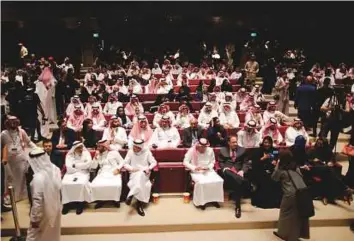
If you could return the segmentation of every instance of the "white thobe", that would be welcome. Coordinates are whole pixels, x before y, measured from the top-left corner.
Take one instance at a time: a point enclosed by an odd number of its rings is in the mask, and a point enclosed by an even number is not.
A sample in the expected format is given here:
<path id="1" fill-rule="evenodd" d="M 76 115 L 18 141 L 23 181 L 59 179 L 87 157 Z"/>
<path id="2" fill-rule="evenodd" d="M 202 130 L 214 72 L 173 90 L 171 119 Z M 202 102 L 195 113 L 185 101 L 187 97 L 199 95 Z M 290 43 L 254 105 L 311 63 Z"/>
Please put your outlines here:
<path id="1" fill-rule="evenodd" d="M 215 78 L 216 82 L 216 86 L 221 86 L 224 80 L 228 78 L 226 77 L 217 77 Z"/>
<path id="2" fill-rule="evenodd" d="M 279 130 L 278 129 L 276 130 L 275 131 L 270 129 L 268 129 L 268 132 L 266 136 L 265 133 L 265 126 L 263 126 L 260 131 L 261 137 L 260 137 L 262 141 L 265 138 L 263 137 L 270 136 L 273 140 L 273 141 L 278 143 L 278 144 L 283 142 L 283 138 Z M 277 133 L 277 140 L 274 140 L 273 137 L 273 133 L 276 131 Z"/>
<path id="3" fill-rule="evenodd" d="M 178 131 L 175 127 L 171 127 L 167 129 L 157 128 L 154 131 L 150 141 L 152 146 L 154 144 L 158 146 L 158 148 L 177 148 L 177 147 L 180 143 L 181 139 Z"/>
<path id="4" fill-rule="evenodd" d="M 253 114 L 255 113 L 247 112 L 245 118 L 245 123 L 246 123 L 251 120 L 254 120 L 255 121 L 257 126 L 263 126 L 264 124 L 264 122 L 261 114 L 259 113 Z"/>
<path id="5" fill-rule="evenodd" d="M 93 159 L 93 163 L 92 168 L 97 168 L 99 165 L 99 170 L 97 175 L 91 184 L 91 202 L 98 201 L 116 201 L 116 202 L 120 201 L 121 192 L 122 188 L 122 180 L 120 174 L 114 175 L 113 172 L 118 169 L 120 170 L 124 165 L 124 161 L 119 152 L 115 151 L 107 151 L 100 154 Z"/>
<path id="6" fill-rule="evenodd" d="M 152 68 L 152 71 L 151 72 L 153 75 L 162 74 L 162 72 L 161 68 Z"/>
<path id="7" fill-rule="evenodd" d="M 156 94 L 169 94 L 167 93 L 171 90 L 171 86 L 167 85 L 163 86 L 159 86 L 156 92 Z"/>
<path id="8" fill-rule="evenodd" d="M 28 227 L 26 241 L 59 241 L 61 234 L 61 204 L 60 189 L 46 189 L 46 183 L 52 180 L 48 180 L 48 176 L 40 172 L 35 174 L 31 183 L 32 205 L 30 213 L 30 221 L 34 223 L 39 223 L 39 228 Z M 52 227 L 49 223 L 49 218 L 46 214 L 45 208 L 46 202 L 57 202 L 57 205 L 52 205 L 58 207 L 56 211 L 56 217 Z M 50 191 L 51 200 L 44 200 L 44 192 L 47 192 Z M 61 176 L 61 171 L 56 167 L 56 173 L 58 180 Z"/>
<path id="9" fill-rule="evenodd" d="M 119 89 L 118 93 L 120 93 L 124 95 L 128 95 L 128 88 L 124 85 L 120 86 L 119 85 Z"/>
<path id="10" fill-rule="evenodd" d="M 51 79 L 53 80 L 50 80 L 51 85 L 47 88 L 41 81 L 37 81 L 36 86 L 36 92 L 40 98 L 44 113 L 50 122 L 56 122 L 57 120 L 57 116 L 55 98 L 55 85 L 57 81 L 55 79 Z M 47 136 L 44 132 L 43 136 Z"/>
<path id="11" fill-rule="evenodd" d="M 194 150 L 194 146 L 187 151 L 183 162 L 186 167 L 191 170 L 191 179 L 195 182 L 193 196 L 193 203 L 197 206 L 204 205 L 211 202 L 224 202 L 224 195 L 223 184 L 224 180 L 213 170 L 215 163 L 215 157 L 213 149 L 209 147 L 206 149 L 205 153 L 201 153 L 197 152 L 197 159 L 195 164 L 192 159 Z M 194 170 L 198 167 L 205 167 L 209 169 L 205 171 L 198 171 Z"/>
<path id="12" fill-rule="evenodd" d="M 138 170 L 138 171 L 130 173 L 129 179 L 128 186 L 130 190 L 127 197 L 134 197 L 141 202 L 148 203 L 150 198 L 151 190 L 152 185 L 149 178 L 150 175 L 148 175 L 143 171 L 151 171 L 157 164 L 157 163 L 150 150 L 146 149 L 142 151 L 137 155 L 134 151 L 130 149 L 127 153 L 124 161 L 125 163 L 124 167 L 129 171 L 132 171 L 133 168 Z"/>
<path id="13" fill-rule="evenodd" d="M 347 72 L 344 73 L 343 74 L 339 68 L 337 70 L 336 68 L 335 78 L 338 79 L 343 79 L 347 77 Z"/>
<path id="14" fill-rule="evenodd" d="M 237 134 L 238 140 L 238 145 L 245 148 L 250 148 L 259 147 L 261 140 L 261 136 L 259 132 L 257 131 L 256 131 L 251 134 L 250 134 L 244 130 L 240 130 Z"/>
<path id="15" fill-rule="evenodd" d="M 111 102 L 107 102 L 104 107 L 103 112 L 106 115 L 116 115 L 117 111 L 117 110 L 119 107 L 123 107 L 122 103 L 118 101 L 112 103 Z"/>
<path id="16" fill-rule="evenodd" d="M 209 127 L 210 122 L 214 117 L 218 117 L 217 111 L 213 110 L 209 113 L 207 113 L 204 111 L 201 112 L 198 117 L 198 121 L 199 125 L 203 127 L 205 129 Z"/>
<path id="17" fill-rule="evenodd" d="M 65 164 L 66 164 L 67 171 L 62 181 L 62 201 L 64 205 L 71 202 L 90 202 L 91 198 L 90 196 L 89 177 L 89 170 L 92 163 L 92 159 L 90 153 L 87 151 L 83 151 L 82 155 L 78 155 L 74 153 L 74 154 L 66 156 Z M 73 164 L 75 164 L 75 168 L 73 168 Z"/>
<path id="18" fill-rule="evenodd" d="M 121 127 L 117 127 L 114 131 L 110 128 L 108 128 L 104 129 L 102 140 L 106 140 L 111 142 L 110 146 L 109 144 L 111 150 L 113 150 L 118 151 L 122 149 L 124 145 L 128 143 L 128 141 L 127 134 L 125 129 Z"/>
<path id="19" fill-rule="evenodd" d="M 190 122 L 193 118 L 194 119 L 196 118 L 191 114 L 190 113 L 185 116 L 183 116 L 179 113 L 178 112 L 176 119 L 175 125 L 179 127 L 180 128 L 184 129 L 190 127 Z"/>
<path id="20" fill-rule="evenodd" d="M 162 117 L 164 116 L 168 116 L 170 118 L 172 125 L 172 127 L 175 123 L 176 122 L 175 117 L 173 113 L 174 112 L 169 111 L 165 114 L 162 114 L 157 112 L 155 113 L 153 121 L 153 125 L 156 127 L 160 127 L 159 123 Z"/>
<path id="21" fill-rule="evenodd" d="M 136 95 L 144 93 L 143 92 L 143 90 L 140 84 L 135 84 L 137 85 L 134 85 L 132 89 L 132 93 Z"/>
<path id="22" fill-rule="evenodd" d="M 267 110 L 265 110 L 263 114 L 263 119 L 264 123 L 268 123 L 268 122 L 270 118 L 274 118 L 277 119 L 278 123 L 278 126 L 280 126 L 281 121 L 283 121 L 288 119 L 290 118 L 281 112 L 276 110 L 277 111 L 271 112 Z"/>
<path id="23" fill-rule="evenodd" d="M 309 137 L 308 134 L 304 128 L 302 128 L 299 130 L 298 130 L 293 127 L 288 127 L 285 133 L 285 141 L 287 146 L 291 146 L 294 145 L 296 137 L 301 135 L 306 139 L 306 143 L 310 142 L 309 141 Z"/>
<path id="24" fill-rule="evenodd" d="M 96 131 L 103 131 L 105 127 L 106 121 L 104 118 L 100 118 L 100 115 L 99 115 L 96 117 L 92 116 L 93 125 L 92 129 Z"/>
<path id="25" fill-rule="evenodd" d="M 26 180 L 25 175 L 28 168 L 28 152 L 24 149 L 22 147 L 20 139 L 20 133 L 22 136 L 25 147 L 35 148 L 36 146 L 30 139 L 24 130 L 20 128 L 20 132 L 15 131 L 11 130 L 6 130 L 2 131 L 1 136 L 1 142 L 3 146 L 6 145 L 8 149 L 8 163 L 5 167 L 5 176 L 7 181 L 11 177 L 15 193 L 15 202 L 20 201 L 27 198 Z"/>
<path id="26" fill-rule="evenodd" d="M 241 79 L 242 73 L 240 72 L 233 72 L 231 75 L 230 79 L 233 79 L 238 80 L 240 77 Z"/>
<path id="27" fill-rule="evenodd" d="M 220 123 L 221 125 L 225 125 L 227 124 L 232 126 L 232 128 L 236 128 L 239 127 L 240 123 L 240 121 L 236 112 L 234 111 L 232 111 L 226 114 L 224 112 L 220 114 L 219 120 L 220 118 Z"/>

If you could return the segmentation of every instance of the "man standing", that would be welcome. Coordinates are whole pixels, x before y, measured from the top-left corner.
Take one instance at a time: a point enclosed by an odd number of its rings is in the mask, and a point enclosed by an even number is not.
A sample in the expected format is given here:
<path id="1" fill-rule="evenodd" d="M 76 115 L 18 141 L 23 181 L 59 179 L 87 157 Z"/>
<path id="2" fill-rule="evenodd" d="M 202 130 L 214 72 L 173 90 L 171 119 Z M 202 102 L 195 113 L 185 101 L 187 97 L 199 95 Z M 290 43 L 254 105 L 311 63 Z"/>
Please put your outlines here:
<path id="1" fill-rule="evenodd" d="M 61 233 L 60 231 L 61 223 L 61 199 L 60 195 L 61 183 L 61 172 L 56 166 L 51 163 L 49 157 L 44 150 L 37 148 L 30 152 L 30 156 L 29 163 L 34 173 L 33 179 L 31 183 L 32 201 L 32 205 L 30 215 L 30 226 L 27 232 L 27 241 L 45 241 L 49 240 L 54 241 L 59 241 Z"/>
<path id="2" fill-rule="evenodd" d="M 201 208 L 204 211 L 207 203 L 212 203 L 215 207 L 219 208 L 220 206 L 218 202 L 224 202 L 223 181 L 221 177 L 214 171 L 215 159 L 214 153 L 213 149 L 209 147 L 209 143 L 207 139 L 201 138 L 194 146 L 189 149 L 184 158 L 184 166 L 191 170 L 191 178 L 195 183 L 194 187 L 193 200 L 194 205 Z"/>
<path id="3" fill-rule="evenodd" d="M 14 187 L 15 191 L 15 200 L 16 202 L 26 198 L 27 197 L 26 188 L 26 182 L 25 175 L 27 168 L 27 162 L 28 156 L 25 151 L 26 148 L 36 148 L 36 146 L 30 139 L 24 130 L 19 127 L 20 121 L 15 116 L 11 116 L 5 121 L 6 130 L 2 131 L 1 136 L 1 144 L 8 147 L 8 158 L 7 162 L 8 168 L 7 178 L 12 179 L 12 183 Z"/>
<path id="4" fill-rule="evenodd" d="M 127 153 L 125 159 L 125 163 L 124 167 L 130 172 L 128 186 L 130 190 L 127 197 L 126 202 L 127 205 L 130 205 L 134 197 L 137 201 L 136 206 L 137 211 L 140 216 L 146 216 L 143 207 L 144 203 L 148 203 L 150 198 L 151 189 L 152 185 L 149 179 L 151 172 L 157 163 L 150 150 L 144 146 L 144 141 L 140 139 L 135 139 L 133 142 L 133 147 Z"/>
<path id="5" fill-rule="evenodd" d="M 244 178 L 247 177 L 247 173 L 251 165 L 250 161 L 247 160 L 246 155 L 246 149 L 242 147 L 238 146 L 238 141 L 236 136 L 230 136 L 228 140 L 228 147 L 222 147 L 219 153 L 218 159 L 221 170 L 220 171 L 225 183 L 226 188 L 233 190 L 232 198 L 235 202 L 236 206 L 235 210 L 235 214 L 236 218 L 241 218 L 241 199 L 243 191 L 247 184 L 247 180 Z"/>
<path id="6" fill-rule="evenodd" d="M 19 52 L 20 58 L 20 67 L 23 67 L 25 62 L 25 58 L 28 56 L 28 52 L 27 48 L 22 44 L 24 43 L 19 43 L 18 45 L 20 48 L 20 54 Z"/>
<path id="7" fill-rule="evenodd" d="M 204 136 L 204 131 L 202 127 L 198 125 L 198 123 L 197 119 L 194 118 L 190 120 L 190 127 L 183 129 L 182 136 L 182 143 L 184 147 L 190 147 L 196 143 L 198 142 L 198 140 Z"/>
<path id="8" fill-rule="evenodd" d="M 307 76 L 303 83 L 298 87 L 296 91 L 295 106 L 298 110 L 298 117 L 303 121 L 305 128 L 309 128 L 312 127 L 313 121 L 312 115 L 315 108 L 316 102 L 316 88 L 312 83 L 313 79 L 311 76 Z"/>

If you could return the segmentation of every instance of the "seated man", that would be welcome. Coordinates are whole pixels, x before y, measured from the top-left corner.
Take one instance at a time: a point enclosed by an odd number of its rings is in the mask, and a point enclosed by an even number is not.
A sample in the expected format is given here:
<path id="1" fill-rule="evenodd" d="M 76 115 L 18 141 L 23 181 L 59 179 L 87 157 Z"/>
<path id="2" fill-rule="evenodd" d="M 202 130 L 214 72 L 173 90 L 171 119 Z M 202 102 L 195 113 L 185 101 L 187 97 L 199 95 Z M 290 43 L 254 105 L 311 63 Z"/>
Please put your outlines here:
<path id="1" fill-rule="evenodd" d="M 149 178 L 151 172 L 157 163 L 151 152 L 148 148 L 144 147 L 144 141 L 140 139 L 133 140 L 133 145 L 132 149 L 129 149 L 125 158 L 125 163 L 124 167 L 130 172 L 128 186 L 130 190 L 127 197 L 126 202 L 127 205 L 130 205 L 134 197 L 137 201 L 136 208 L 139 215 L 145 216 L 145 213 L 143 209 L 143 204 L 148 203 L 150 198 L 151 190 L 152 185 Z"/>
<path id="2" fill-rule="evenodd" d="M 58 123 L 59 129 L 54 130 L 52 135 L 51 140 L 53 144 L 53 148 L 56 149 L 69 149 L 71 148 L 73 143 L 76 139 L 76 135 L 75 131 L 69 128 L 67 128 L 67 123 L 65 119 L 61 119 L 63 120 L 59 120 Z"/>
<path id="3" fill-rule="evenodd" d="M 267 123 L 268 121 L 271 117 L 276 118 L 279 124 L 284 122 L 288 122 L 289 121 L 289 117 L 277 110 L 276 111 L 277 105 L 275 101 L 270 101 L 267 105 L 267 109 L 264 111 L 263 116 L 264 123 Z"/>
<path id="4" fill-rule="evenodd" d="M 220 122 L 222 126 L 226 129 L 231 129 L 239 127 L 240 123 L 240 121 L 237 114 L 235 110 L 233 110 L 230 103 L 225 102 L 224 104 L 223 102 L 223 107 L 221 112 L 220 115 Z"/>
<path id="5" fill-rule="evenodd" d="M 74 110 L 69 117 L 67 123 L 67 127 L 71 129 L 76 132 L 80 132 L 81 131 L 83 127 L 83 123 L 85 116 L 84 117 L 84 112 L 79 104 L 74 107 Z"/>
<path id="6" fill-rule="evenodd" d="M 69 212 L 71 203 L 75 204 L 76 210 L 76 214 L 80 215 L 83 211 L 84 207 L 84 202 L 90 202 L 89 189 L 89 170 L 93 161 L 89 152 L 83 144 L 83 143 L 79 141 L 74 141 L 73 146 L 67 154 L 66 157 L 65 163 L 67 171 L 62 181 L 62 199 L 63 207 L 62 214 L 64 215 Z"/>
<path id="7" fill-rule="evenodd" d="M 277 119 L 276 119 L 273 117 L 271 117 L 268 121 L 266 125 L 262 127 L 260 131 L 261 139 L 262 140 L 265 138 L 263 137 L 270 136 L 272 139 L 274 144 L 277 145 L 281 144 L 283 142 L 283 138 L 278 128 L 278 126 Z"/>
<path id="8" fill-rule="evenodd" d="M 145 145 L 148 145 L 150 142 L 151 136 L 152 138 L 153 131 L 150 126 L 147 119 L 144 115 L 140 115 L 136 123 L 135 122 L 132 129 L 130 132 L 128 139 L 128 147 L 131 148 L 135 139 L 141 139 L 144 141 Z"/>
<path id="9" fill-rule="evenodd" d="M 198 122 L 199 124 L 202 128 L 207 129 L 209 126 L 210 122 L 214 117 L 218 117 L 218 112 L 212 109 L 212 104 L 209 102 L 207 102 L 201 110 L 199 115 L 198 118 Z"/>
<path id="10" fill-rule="evenodd" d="M 221 171 L 221 175 L 223 178 L 227 189 L 231 189 L 233 191 L 232 198 L 235 202 L 236 206 L 235 210 L 235 214 L 236 218 L 241 218 L 241 199 L 244 188 L 245 189 L 247 182 L 245 178 L 250 167 L 251 167 L 251 163 L 246 158 L 246 150 L 238 145 L 238 140 L 236 136 L 230 136 L 228 139 L 228 143 L 227 147 L 221 147 L 218 158 Z"/>
<path id="11" fill-rule="evenodd" d="M 92 120 L 93 124 L 92 129 L 96 131 L 103 131 L 105 127 L 106 123 L 106 120 L 103 114 L 100 110 L 100 104 L 98 103 L 94 103 L 92 107 L 92 111 L 90 116 L 88 118 Z"/>
<path id="12" fill-rule="evenodd" d="M 195 119 L 191 119 L 190 123 L 190 127 L 183 129 L 182 136 L 182 145 L 185 147 L 190 147 L 194 145 L 194 144 L 198 142 L 198 140 L 204 136 L 204 129 L 200 126 L 198 125 L 198 121 Z"/>
<path id="13" fill-rule="evenodd" d="M 122 149 L 128 142 L 126 131 L 122 126 L 121 128 L 121 119 L 116 116 L 112 116 L 110 120 L 109 127 L 105 128 L 103 134 L 102 140 L 107 140 L 109 143 L 109 148 L 112 150 L 118 151 Z"/>
<path id="14" fill-rule="evenodd" d="M 293 126 L 288 127 L 285 133 L 285 138 L 286 146 L 290 146 L 294 145 L 296 137 L 300 136 L 300 135 L 304 137 L 307 145 L 309 142 L 309 138 L 308 133 L 307 133 L 302 121 L 298 118 L 295 118 L 294 121 Z"/>
<path id="15" fill-rule="evenodd" d="M 246 112 L 245 121 L 246 123 L 251 120 L 254 120 L 256 123 L 256 127 L 260 127 L 265 125 L 264 124 L 263 118 L 261 114 L 261 107 L 259 105 L 256 105 L 249 107 L 249 109 L 247 113 Z"/>
<path id="16" fill-rule="evenodd" d="M 118 107 L 122 107 L 123 106 L 121 102 L 119 102 L 117 96 L 116 96 L 113 94 L 112 93 L 109 97 L 108 101 L 105 105 L 103 111 L 104 114 L 107 115 L 115 115 L 117 112 Z"/>
<path id="17" fill-rule="evenodd" d="M 261 140 L 260 133 L 257 131 L 256 126 L 256 122 L 253 120 L 251 120 L 247 122 L 244 128 L 237 133 L 238 145 L 241 147 L 248 148 L 252 148 L 259 147 Z"/>
<path id="18" fill-rule="evenodd" d="M 178 130 L 174 127 L 172 126 L 171 119 L 167 116 L 163 116 L 161 119 L 160 123 L 160 127 L 156 128 L 154 131 L 150 141 L 151 142 L 151 146 L 155 148 L 175 148 L 179 145 L 181 140 L 180 137 Z"/>
<path id="19" fill-rule="evenodd" d="M 201 208 L 204 211 L 207 203 L 212 203 L 215 207 L 220 208 L 218 202 L 224 202 L 223 181 L 221 177 L 214 171 L 215 159 L 214 153 L 213 149 L 209 147 L 209 143 L 205 138 L 201 138 L 195 145 L 188 150 L 186 154 L 183 162 L 186 167 L 191 170 L 191 178 L 195 183 L 194 187 L 193 200 L 194 205 Z"/>
<path id="20" fill-rule="evenodd" d="M 109 150 L 108 142 L 106 140 L 102 140 L 97 142 L 97 149 L 94 159 L 93 157 L 92 168 L 93 169 L 99 168 L 97 176 L 94 179 L 91 184 L 91 197 L 93 202 L 98 201 L 95 207 L 95 209 L 101 208 L 104 205 L 105 201 L 114 201 L 116 207 L 120 208 L 120 199 L 122 187 L 122 181 L 120 171 L 124 164 L 124 161 L 119 152 L 114 150 L 110 151 Z"/>
<path id="21" fill-rule="evenodd" d="M 168 116 L 170 119 L 172 123 L 173 126 L 175 122 L 175 117 L 172 111 L 170 111 L 170 107 L 167 105 L 163 103 L 158 107 L 157 113 L 156 111 L 154 117 L 153 122 L 153 126 L 156 127 L 160 127 L 159 123 L 162 117 L 164 116 Z"/>

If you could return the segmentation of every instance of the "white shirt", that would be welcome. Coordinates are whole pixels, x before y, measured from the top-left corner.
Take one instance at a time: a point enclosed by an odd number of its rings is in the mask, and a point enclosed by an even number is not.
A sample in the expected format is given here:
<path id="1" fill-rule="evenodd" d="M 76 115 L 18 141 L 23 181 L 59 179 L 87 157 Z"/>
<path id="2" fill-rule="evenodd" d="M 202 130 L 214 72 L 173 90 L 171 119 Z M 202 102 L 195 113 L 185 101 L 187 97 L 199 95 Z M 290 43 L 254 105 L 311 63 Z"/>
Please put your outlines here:
<path id="1" fill-rule="evenodd" d="M 259 132 L 257 131 L 256 131 L 251 134 L 250 134 L 244 130 L 240 130 L 237 134 L 238 138 L 238 145 L 245 148 L 250 148 L 259 147 L 261 140 L 261 136 Z"/>
<path id="2" fill-rule="evenodd" d="M 158 148 L 177 148 L 177 147 L 180 143 L 181 139 L 178 131 L 175 127 L 171 127 L 167 129 L 157 128 L 155 129 L 151 138 L 151 145 L 155 144 L 156 146 L 157 144 Z"/>
<path id="3" fill-rule="evenodd" d="M 235 111 L 231 111 L 228 113 L 222 112 L 220 115 L 219 120 L 220 118 L 220 123 L 221 125 L 225 125 L 227 124 L 232 126 L 232 128 L 236 128 L 239 127 L 240 123 L 239 117 Z"/>
<path id="4" fill-rule="evenodd" d="M 116 101 L 112 103 L 111 102 L 107 102 L 104 107 L 103 112 L 106 115 L 116 115 L 117 111 L 117 110 L 119 107 L 123 107 L 122 103 L 118 101 Z"/>
<path id="5" fill-rule="evenodd" d="M 289 127 L 288 127 L 285 133 L 285 141 L 287 146 L 291 146 L 294 145 L 296 137 L 301 135 L 306 139 L 306 143 L 310 142 L 309 141 L 309 137 L 308 134 L 304 128 L 302 128 L 299 130 L 295 129 L 295 128 L 291 126 Z"/>
<path id="6" fill-rule="evenodd" d="M 217 117 L 218 117 L 218 113 L 214 110 L 213 109 L 210 113 L 206 113 L 206 112 L 202 110 L 202 112 L 200 113 L 198 117 L 198 121 L 199 125 L 205 129 L 209 127 L 209 124 L 212 119 L 212 118 Z"/>

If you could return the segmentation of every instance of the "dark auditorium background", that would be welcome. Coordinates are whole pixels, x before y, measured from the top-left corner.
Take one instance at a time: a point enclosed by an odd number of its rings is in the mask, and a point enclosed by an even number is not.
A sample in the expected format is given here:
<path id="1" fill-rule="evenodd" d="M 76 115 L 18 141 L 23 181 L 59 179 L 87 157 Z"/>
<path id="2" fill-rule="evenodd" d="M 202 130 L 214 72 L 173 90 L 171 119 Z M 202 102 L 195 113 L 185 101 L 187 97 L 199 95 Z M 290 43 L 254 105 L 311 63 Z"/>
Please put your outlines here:
<path id="1" fill-rule="evenodd" d="M 236 47 L 236 56 L 240 56 L 242 47 L 246 41 L 250 39 L 250 33 L 254 31 L 258 34 L 257 38 L 264 40 L 278 40 L 283 48 L 303 48 L 309 59 L 327 61 L 337 63 L 342 61 L 352 62 L 354 37 L 351 12 L 352 4 L 343 2 L 339 4 L 332 2 L 1 2 L 1 53 L 2 63 L 10 66 L 18 60 L 19 50 L 18 43 L 22 41 L 31 53 L 35 53 L 37 57 L 46 56 L 53 56 L 61 63 L 65 56 L 70 56 L 75 64 L 83 62 L 83 51 L 89 49 L 96 50 L 96 45 L 103 39 L 107 52 L 112 44 L 117 48 L 130 49 L 139 55 L 147 56 L 151 53 L 162 55 L 161 51 L 169 50 L 174 53 L 179 47 L 191 60 L 199 58 L 198 53 L 202 40 L 211 45 L 216 45 L 222 50 L 226 43 L 233 43 Z M 93 33 L 99 33 L 99 39 L 93 38 Z"/>

